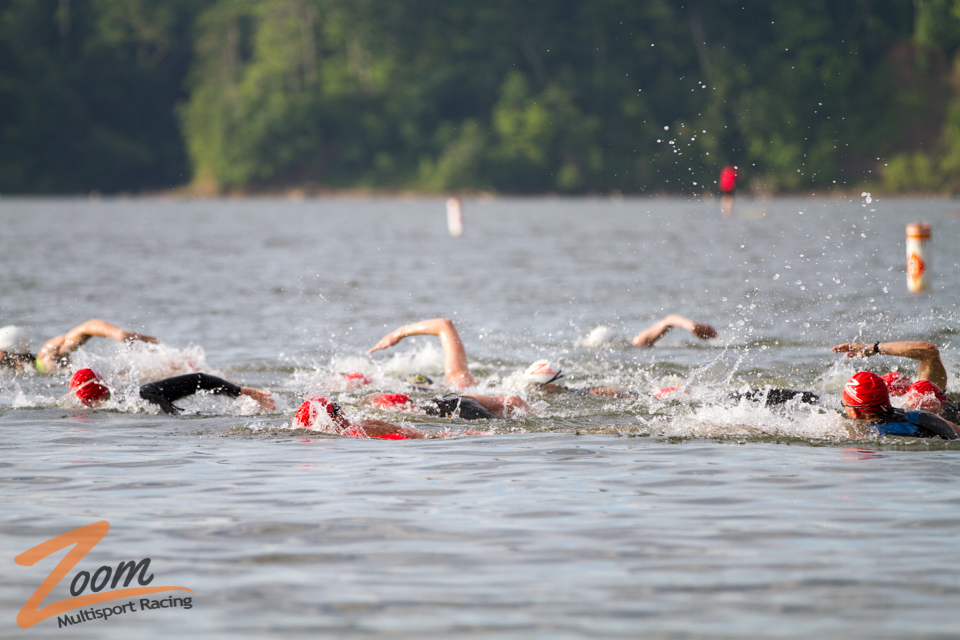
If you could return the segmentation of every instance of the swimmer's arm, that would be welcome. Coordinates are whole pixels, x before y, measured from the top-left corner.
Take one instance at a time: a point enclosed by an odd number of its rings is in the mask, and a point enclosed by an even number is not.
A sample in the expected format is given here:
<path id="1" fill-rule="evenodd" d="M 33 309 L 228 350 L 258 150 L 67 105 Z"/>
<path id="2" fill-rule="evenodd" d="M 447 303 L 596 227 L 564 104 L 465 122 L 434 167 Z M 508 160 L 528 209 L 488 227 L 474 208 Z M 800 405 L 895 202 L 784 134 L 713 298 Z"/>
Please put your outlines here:
<path id="1" fill-rule="evenodd" d="M 116 326 L 98 319 L 92 319 L 67 331 L 65 339 L 60 348 L 61 352 L 67 352 L 72 351 L 79 347 L 92 337 L 104 337 L 119 341 L 139 341 L 153 343 L 158 342 L 155 337 L 135 332 L 128 332 Z"/>
<path id="2" fill-rule="evenodd" d="M 92 319 L 73 328 L 63 336 L 58 336 L 48 341 L 38 353 L 38 358 L 45 369 L 50 370 L 56 369 L 58 365 L 57 360 L 63 358 L 77 349 L 93 337 L 103 337 L 113 339 L 117 341 L 140 341 L 153 343 L 157 342 L 156 338 L 147 335 L 134 332 L 128 332 L 108 323 L 98 319 Z"/>
<path id="3" fill-rule="evenodd" d="M 960 425 L 958 425 L 950 421 L 940 418 L 945 422 L 957 433 L 958 437 L 959 439 L 960 437 Z"/>
<path id="4" fill-rule="evenodd" d="M 923 426 L 927 426 L 923 424 L 928 421 L 938 422 L 946 425 L 956 433 L 960 440 L 960 426 L 936 414 L 923 414 L 920 423 Z M 938 432 L 934 429 L 930 429 L 936 433 Z"/>
<path id="5" fill-rule="evenodd" d="M 247 396 L 258 402 L 263 410 L 273 411 L 276 407 L 271 393 L 267 391 L 249 387 L 240 387 L 226 380 L 208 374 L 199 373 L 195 374 L 186 374 L 186 377 L 195 377 L 197 381 L 197 390 L 206 390 L 218 395 L 227 395 L 233 398 L 241 396 Z"/>
<path id="6" fill-rule="evenodd" d="M 477 381 L 469 370 L 464 346 L 452 321 L 446 318 L 436 318 L 400 327 L 383 337 L 368 353 L 394 346 L 404 338 L 416 335 L 433 335 L 439 337 L 445 358 L 445 379 L 458 388 L 465 388 L 476 385 Z"/>
<path id="7" fill-rule="evenodd" d="M 139 390 L 140 397 L 149 402 L 158 405 L 165 413 L 178 414 L 181 409 L 172 403 L 182 398 L 196 393 L 201 390 L 205 390 L 238 398 L 242 391 L 240 387 L 218 377 L 201 373 L 195 373 L 171 377 L 142 385 Z"/>
<path id="8" fill-rule="evenodd" d="M 878 354 L 910 358 L 919 361 L 917 380 L 926 380 L 937 385 L 942 389 L 946 389 L 947 383 L 947 372 L 940 358 L 938 347 L 930 343 L 918 341 L 899 341 L 897 342 L 884 342 L 877 345 L 878 349 L 874 351 L 874 346 L 861 343 L 846 343 L 835 346 L 832 350 L 836 353 L 845 353 L 849 359 L 855 356 L 868 357 Z"/>
<path id="9" fill-rule="evenodd" d="M 275 410 L 275 403 L 270 392 L 248 387 L 241 387 L 219 377 L 201 373 L 195 373 L 177 376 L 142 385 L 140 389 L 140 396 L 149 402 L 159 405 L 166 413 L 177 413 L 170 408 L 176 409 L 172 403 L 182 398 L 196 393 L 202 390 L 211 392 L 217 395 L 225 395 L 234 398 L 244 395 L 252 398 L 258 402 L 264 410 Z"/>
<path id="10" fill-rule="evenodd" d="M 631 394 L 604 387 L 591 387 L 586 392 L 587 395 L 607 397 L 626 398 L 633 397 Z"/>
<path id="11" fill-rule="evenodd" d="M 504 418 L 519 410 L 530 411 L 531 406 L 518 396 L 496 396 L 469 394 L 464 394 L 463 397 L 471 398 L 476 401 L 486 410 L 498 417 Z"/>
<path id="12" fill-rule="evenodd" d="M 425 433 L 413 428 L 396 425 L 382 421 L 373 419 L 363 419 L 352 424 L 361 427 L 368 436 L 375 437 L 388 435 L 396 433 L 401 434 L 411 439 L 420 439 L 428 437 Z"/>
<path id="13" fill-rule="evenodd" d="M 651 347 L 671 328 L 676 327 L 685 329 L 702 339 L 716 338 L 717 332 L 713 327 L 707 324 L 694 322 L 693 320 L 677 314 L 670 314 L 646 329 L 637 334 L 632 340 L 632 345 L 640 347 Z"/>

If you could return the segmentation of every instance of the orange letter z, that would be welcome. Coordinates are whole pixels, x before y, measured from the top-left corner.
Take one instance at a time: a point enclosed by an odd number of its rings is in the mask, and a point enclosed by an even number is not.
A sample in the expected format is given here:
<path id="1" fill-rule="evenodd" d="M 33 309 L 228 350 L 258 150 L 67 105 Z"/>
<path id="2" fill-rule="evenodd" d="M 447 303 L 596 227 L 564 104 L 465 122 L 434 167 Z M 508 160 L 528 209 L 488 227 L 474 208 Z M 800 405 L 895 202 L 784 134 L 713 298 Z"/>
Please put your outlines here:
<path id="1" fill-rule="evenodd" d="M 81 559 L 103 539 L 110 527 L 108 521 L 101 521 L 63 533 L 22 553 L 14 559 L 17 564 L 23 566 L 31 566 L 52 554 L 71 545 L 76 544 L 54 568 L 21 609 L 16 620 L 19 628 L 28 628 L 43 620 L 69 610 L 103 602 L 158 592 L 174 590 L 193 591 L 187 588 L 176 586 L 164 586 L 133 588 L 127 588 L 69 598 L 51 604 L 41 609 L 40 605 L 43 600 Z"/>

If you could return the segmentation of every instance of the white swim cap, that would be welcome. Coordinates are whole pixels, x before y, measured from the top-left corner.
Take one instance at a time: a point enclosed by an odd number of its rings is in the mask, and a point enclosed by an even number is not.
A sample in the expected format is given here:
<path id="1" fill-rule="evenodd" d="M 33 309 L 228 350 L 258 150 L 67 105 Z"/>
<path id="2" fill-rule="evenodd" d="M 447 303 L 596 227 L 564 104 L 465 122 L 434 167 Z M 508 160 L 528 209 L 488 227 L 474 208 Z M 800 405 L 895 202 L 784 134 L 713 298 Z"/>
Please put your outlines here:
<path id="1" fill-rule="evenodd" d="M 29 337 L 25 331 L 19 327 L 14 325 L 11 325 L 0 328 L 0 351 L 16 353 L 27 353 L 30 349 L 30 341 Z"/>
<path id="2" fill-rule="evenodd" d="M 549 361 L 544 359 L 533 362 L 523 375 L 530 381 L 540 384 L 555 383 L 559 384 L 564 379 L 564 375 L 559 367 L 554 365 Z"/>
<path id="3" fill-rule="evenodd" d="M 597 348 L 609 343 L 616 341 L 619 337 L 617 331 L 611 327 L 601 325 L 596 327 L 580 342 L 580 346 L 587 348 Z"/>

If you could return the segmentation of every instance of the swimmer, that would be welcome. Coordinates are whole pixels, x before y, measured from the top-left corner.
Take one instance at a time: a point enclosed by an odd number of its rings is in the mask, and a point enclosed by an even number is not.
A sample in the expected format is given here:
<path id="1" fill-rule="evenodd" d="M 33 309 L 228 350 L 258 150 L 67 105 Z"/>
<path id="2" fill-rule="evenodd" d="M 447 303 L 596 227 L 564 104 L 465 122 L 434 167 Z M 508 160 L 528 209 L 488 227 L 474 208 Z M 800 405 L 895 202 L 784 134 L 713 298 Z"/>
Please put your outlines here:
<path id="1" fill-rule="evenodd" d="M 125 331 L 115 326 L 98 319 L 92 319 L 73 328 L 64 335 L 53 338 L 46 342 L 37 354 L 30 353 L 30 340 L 25 331 L 19 327 L 12 325 L 0 328 L 0 367 L 18 370 L 34 369 L 42 373 L 52 373 L 69 364 L 70 354 L 93 337 L 102 337 L 129 343 L 136 341 L 151 343 L 157 343 L 156 338 L 143 334 Z"/>
<path id="2" fill-rule="evenodd" d="M 489 411 L 475 399 L 469 396 L 456 395 L 434 398 L 429 400 L 417 401 L 402 393 L 374 395 L 360 401 L 380 409 L 391 410 L 421 411 L 428 415 L 448 418 L 457 417 L 465 420 L 495 419 L 504 415 L 495 415 Z"/>
<path id="3" fill-rule="evenodd" d="M 960 424 L 960 403 L 952 401 L 938 385 L 927 380 L 919 380 L 908 387 L 904 394 L 903 406 L 907 409 L 928 411 L 936 414 L 947 420 L 956 424 Z"/>
<path id="4" fill-rule="evenodd" d="M 960 405 L 946 396 L 945 391 L 947 387 L 947 374 L 946 369 L 940 357 L 939 349 L 931 343 L 919 341 L 899 341 L 897 342 L 876 342 L 872 345 L 857 343 L 846 343 L 833 347 L 834 353 L 845 353 L 848 358 L 856 356 L 867 358 L 876 355 L 885 355 L 909 358 L 918 361 L 917 383 L 913 383 L 908 377 L 899 372 L 889 372 L 881 377 L 887 384 L 890 396 L 902 396 L 907 394 L 913 385 L 925 381 L 934 384 L 938 391 L 936 395 L 941 406 L 940 410 L 935 412 L 950 421 L 960 420 Z M 917 400 L 904 404 L 908 408 L 918 408 Z M 930 390 L 925 387 L 922 395 L 928 395 Z"/>
<path id="5" fill-rule="evenodd" d="M 242 395 L 256 400 L 264 411 L 274 411 L 276 407 L 270 392 L 248 387 L 241 387 L 221 378 L 203 373 L 194 373 L 168 378 L 142 385 L 139 389 L 139 396 L 148 402 L 159 406 L 164 413 L 177 415 L 183 410 L 173 404 L 176 400 L 204 391 L 236 398 Z M 89 367 L 77 371 L 70 380 L 70 387 L 75 396 L 86 406 L 96 406 L 110 399 L 112 393 L 99 373 Z"/>
<path id="6" fill-rule="evenodd" d="M 577 395 L 587 395 L 607 397 L 627 398 L 640 396 L 635 392 L 624 392 L 605 387 L 596 386 L 592 387 L 567 387 L 565 377 L 561 368 L 548 360 L 543 359 L 536 361 L 530 365 L 524 373 L 525 380 L 535 385 L 537 390 L 546 393 L 569 393 Z"/>
<path id="7" fill-rule="evenodd" d="M 699 338 L 705 340 L 717 337 L 717 331 L 710 325 L 696 322 L 679 314 L 670 314 L 634 336 L 631 342 L 636 347 L 651 347 L 665 334 L 672 328 L 681 328 L 691 332 Z"/>
<path id="8" fill-rule="evenodd" d="M 938 437 L 949 440 L 960 438 L 960 427 L 932 413 L 924 411 L 909 411 L 893 408 L 890 402 L 887 386 L 880 376 L 870 372 L 862 371 L 852 376 L 844 386 L 841 403 L 847 416 L 856 422 L 856 426 L 851 430 L 853 435 L 860 437 L 870 435 L 863 427 L 869 427 L 878 431 L 880 435 L 890 435 L 907 437 L 926 438 Z"/>
<path id="9" fill-rule="evenodd" d="M 478 381 L 469 370 L 465 349 L 453 322 L 446 318 L 436 318 L 400 327 L 382 338 L 368 353 L 392 347 L 406 337 L 418 335 L 431 335 L 439 337 L 444 354 L 444 366 L 445 380 L 458 389 L 464 389 L 477 385 Z M 476 401 L 485 409 L 497 417 L 505 417 L 517 410 L 530 410 L 530 406 L 518 396 L 494 396 L 474 394 L 463 394 L 462 397 L 470 398 Z"/>
<path id="10" fill-rule="evenodd" d="M 440 434 L 432 435 L 413 428 L 397 425 L 374 419 L 368 419 L 352 422 L 344 415 L 339 404 L 322 397 L 305 400 L 297 411 L 294 422 L 297 427 L 309 429 L 328 427 L 335 434 L 355 438 L 399 440 L 441 437 Z"/>
<path id="11" fill-rule="evenodd" d="M 539 390 L 550 393 L 574 393 L 572 394 L 624 398 L 640 397 L 640 393 L 620 391 L 604 387 L 591 387 L 569 388 L 565 386 L 565 377 L 560 368 L 547 360 L 537 360 L 525 371 L 524 376 L 527 381 L 536 384 Z M 734 392 L 728 395 L 727 399 L 738 402 L 742 399 L 763 403 L 767 407 L 784 405 L 788 402 L 795 399 L 804 404 L 816 404 L 820 399 L 816 393 L 791 389 L 768 387 Z M 660 400 L 678 393 L 689 393 L 685 386 L 679 385 L 654 390 L 653 395 Z"/>

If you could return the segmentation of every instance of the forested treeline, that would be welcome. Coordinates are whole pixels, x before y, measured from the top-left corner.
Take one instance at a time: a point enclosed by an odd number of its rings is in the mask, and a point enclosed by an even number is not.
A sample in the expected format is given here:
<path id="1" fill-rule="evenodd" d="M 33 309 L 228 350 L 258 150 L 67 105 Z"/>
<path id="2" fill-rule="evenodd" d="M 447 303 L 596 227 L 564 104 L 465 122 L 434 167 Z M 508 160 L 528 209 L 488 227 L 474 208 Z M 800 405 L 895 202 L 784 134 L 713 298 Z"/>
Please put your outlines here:
<path id="1" fill-rule="evenodd" d="M 195 191 L 357 188 L 436 191 L 690 193 L 712 190 L 720 166 L 735 163 L 753 189 L 770 191 L 870 184 L 905 190 L 960 190 L 960 101 L 954 82 L 954 60 L 960 40 L 960 0 L 710 0 L 486 0 L 0 0 L 0 193 L 151 191 L 189 183 Z"/>

